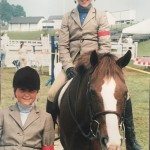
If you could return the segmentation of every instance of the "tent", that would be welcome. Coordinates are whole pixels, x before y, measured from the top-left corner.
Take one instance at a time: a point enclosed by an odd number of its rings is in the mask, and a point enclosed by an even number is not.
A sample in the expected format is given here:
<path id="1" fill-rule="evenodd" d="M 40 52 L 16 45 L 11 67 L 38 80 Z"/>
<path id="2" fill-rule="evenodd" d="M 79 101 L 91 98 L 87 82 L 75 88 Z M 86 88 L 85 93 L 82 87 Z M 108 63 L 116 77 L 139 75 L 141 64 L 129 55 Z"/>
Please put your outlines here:
<path id="1" fill-rule="evenodd" d="M 150 19 L 146 19 L 148 20 L 145 20 L 136 24 L 123 29 L 122 32 L 122 33 L 133 34 L 150 34 Z"/>

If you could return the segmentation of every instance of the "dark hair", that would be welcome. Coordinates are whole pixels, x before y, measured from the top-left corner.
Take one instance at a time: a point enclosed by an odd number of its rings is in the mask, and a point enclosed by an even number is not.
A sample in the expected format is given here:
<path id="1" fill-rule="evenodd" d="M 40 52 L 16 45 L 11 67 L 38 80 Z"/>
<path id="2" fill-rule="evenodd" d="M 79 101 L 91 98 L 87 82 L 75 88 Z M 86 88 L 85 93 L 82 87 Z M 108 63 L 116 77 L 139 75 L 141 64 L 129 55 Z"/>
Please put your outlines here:
<path id="1" fill-rule="evenodd" d="M 34 69 L 28 66 L 24 67 L 18 70 L 15 74 L 13 80 L 13 85 L 14 91 L 18 88 L 19 88 L 32 91 L 32 90 L 36 90 L 39 91 L 40 87 L 40 78 L 38 72 Z"/>

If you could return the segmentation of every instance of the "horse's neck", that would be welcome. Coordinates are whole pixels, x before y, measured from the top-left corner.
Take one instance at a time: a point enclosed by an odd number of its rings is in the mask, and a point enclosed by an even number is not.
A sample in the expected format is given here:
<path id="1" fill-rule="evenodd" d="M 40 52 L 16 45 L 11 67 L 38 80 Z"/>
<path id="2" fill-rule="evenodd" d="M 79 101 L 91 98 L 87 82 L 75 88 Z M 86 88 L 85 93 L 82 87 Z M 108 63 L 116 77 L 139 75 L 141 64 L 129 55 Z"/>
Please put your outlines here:
<path id="1" fill-rule="evenodd" d="M 89 81 L 89 75 L 85 75 L 84 78 L 82 75 L 79 80 L 80 87 L 79 85 L 80 90 L 82 90 L 84 94 L 85 93 L 86 93 L 88 87 Z"/>
<path id="2" fill-rule="evenodd" d="M 76 97 L 74 97 L 75 101 L 76 104 L 80 106 L 79 107 L 84 105 L 86 108 L 87 102 L 86 98 L 87 100 L 87 91 L 89 87 L 88 88 L 89 84 L 88 86 L 89 82 L 89 78 L 88 75 L 83 76 L 85 77 L 81 76 L 80 76 L 74 81 L 76 86 L 74 86 L 74 94 L 72 94 Z"/>

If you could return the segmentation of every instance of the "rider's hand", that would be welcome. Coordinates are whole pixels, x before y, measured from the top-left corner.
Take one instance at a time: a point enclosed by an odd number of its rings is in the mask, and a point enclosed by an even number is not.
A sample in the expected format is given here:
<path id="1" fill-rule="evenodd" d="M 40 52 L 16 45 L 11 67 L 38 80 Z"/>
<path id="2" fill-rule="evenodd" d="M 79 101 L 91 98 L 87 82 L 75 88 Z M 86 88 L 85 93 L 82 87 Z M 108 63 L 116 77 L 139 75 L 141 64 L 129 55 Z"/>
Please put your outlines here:
<path id="1" fill-rule="evenodd" d="M 68 80 L 76 76 L 77 74 L 77 73 L 74 67 L 71 67 L 67 69 L 66 72 L 67 78 Z"/>

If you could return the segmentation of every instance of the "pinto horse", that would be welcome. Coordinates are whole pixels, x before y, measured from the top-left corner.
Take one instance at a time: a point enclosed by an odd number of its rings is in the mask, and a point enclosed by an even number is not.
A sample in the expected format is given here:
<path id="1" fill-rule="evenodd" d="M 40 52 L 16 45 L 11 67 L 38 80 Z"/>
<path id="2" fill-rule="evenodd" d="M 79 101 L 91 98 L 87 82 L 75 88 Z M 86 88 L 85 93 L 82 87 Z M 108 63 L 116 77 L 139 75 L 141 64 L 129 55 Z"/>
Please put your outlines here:
<path id="1" fill-rule="evenodd" d="M 128 93 L 123 74 L 122 68 L 126 66 L 129 62 L 131 58 L 131 52 L 129 51 L 122 57 L 118 59 L 113 55 L 109 53 L 103 54 L 99 54 L 95 51 L 82 55 L 79 59 L 76 69 L 77 71 L 77 76 L 70 80 L 68 86 L 63 94 L 58 93 L 55 99 L 59 99 L 61 94 L 61 100 L 59 108 L 59 116 L 60 136 L 60 140 L 64 150 L 106 150 L 104 149 L 113 150 L 121 150 L 121 142 L 122 138 L 120 132 L 119 126 L 122 122 L 123 114 L 124 114 L 125 102 L 127 98 L 127 93 Z"/>

